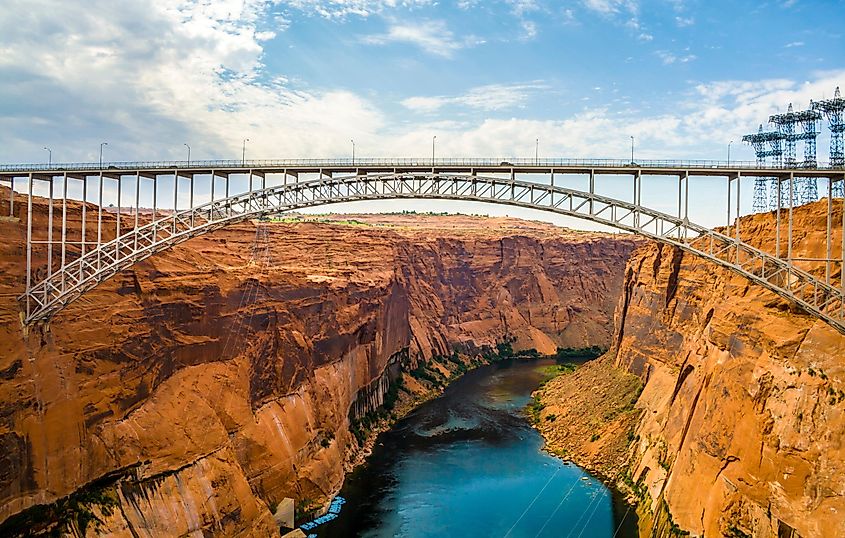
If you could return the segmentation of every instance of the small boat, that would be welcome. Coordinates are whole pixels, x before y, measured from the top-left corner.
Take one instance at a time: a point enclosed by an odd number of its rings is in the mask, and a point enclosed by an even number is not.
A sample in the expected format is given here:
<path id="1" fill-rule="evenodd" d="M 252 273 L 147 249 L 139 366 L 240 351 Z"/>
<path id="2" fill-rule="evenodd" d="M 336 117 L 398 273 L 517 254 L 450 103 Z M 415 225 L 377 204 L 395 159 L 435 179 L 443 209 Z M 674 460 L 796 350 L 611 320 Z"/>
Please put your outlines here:
<path id="1" fill-rule="evenodd" d="M 585 476 L 584 476 L 580 478 L 582 479 L 580 480 L 585 481 L 589 481 L 589 477 Z"/>

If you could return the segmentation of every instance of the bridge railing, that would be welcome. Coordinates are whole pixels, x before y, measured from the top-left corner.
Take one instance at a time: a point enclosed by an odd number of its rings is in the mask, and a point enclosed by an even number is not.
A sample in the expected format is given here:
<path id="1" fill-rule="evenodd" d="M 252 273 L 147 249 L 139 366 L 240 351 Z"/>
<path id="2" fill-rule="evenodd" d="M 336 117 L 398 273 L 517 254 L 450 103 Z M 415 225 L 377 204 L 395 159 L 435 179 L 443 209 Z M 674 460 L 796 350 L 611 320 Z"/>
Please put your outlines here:
<path id="1" fill-rule="evenodd" d="M 780 169 L 789 170 L 801 170 L 795 166 L 781 165 L 760 165 L 754 161 L 690 160 L 654 160 L 646 159 L 633 161 L 622 159 L 581 159 L 559 158 L 537 159 L 505 157 L 499 158 L 368 158 L 227 160 L 167 161 L 126 161 L 59 163 L 0 164 L 0 173 L 27 172 L 45 172 L 120 170 L 182 170 L 296 168 L 412 167 L 537 167 L 541 168 L 558 167 L 581 168 L 602 167 L 611 168 L 700 169 L 712 168 L 738 170 Z M 842 165 L 832 166 L 826 163 L 819 163 L 814 169 L 845 169 Z"/>

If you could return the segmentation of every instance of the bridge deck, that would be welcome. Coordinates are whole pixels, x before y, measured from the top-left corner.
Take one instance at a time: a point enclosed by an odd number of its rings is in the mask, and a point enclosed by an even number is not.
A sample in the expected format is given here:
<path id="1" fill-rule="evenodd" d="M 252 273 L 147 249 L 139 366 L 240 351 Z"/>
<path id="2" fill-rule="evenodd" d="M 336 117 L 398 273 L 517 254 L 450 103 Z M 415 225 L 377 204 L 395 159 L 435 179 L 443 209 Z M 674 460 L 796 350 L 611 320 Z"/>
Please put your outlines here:
<path id="1" fill-rule="evenodd" d="M 138 174 L 144 177 L 176 173 L 183 177 L 214 174 L 220 176 L 251 173 L 255 175 L 272 174 L 360 174 L 384 172 L 437 172 L 479 174 L 546 174 L 645 175 L 738 177 L 736 176 L 786 178 L 792 175 L 803 177 L 836 178 L 845 176 L 845 166 L 819 166 L 812 168 L 800 168 L 760 166 L 753 162 L 739 161 L 734 162 L 699 160 L 644 160 L 635 162 L 606 159 L 420 159 L 409 158 L 405 159 L 346 159 L 319 160 L 305 159 L 234 161 L 228 160 L 187 162 L 183 161 L 89 163 L 65 163 L 48 166 L 41 164 L 22 164 L 0 165 L 0 180 L 32 176 L 44 178 L 67 174 L 71 177 L 82 177 L 102 174 L 106 177 Z"/>

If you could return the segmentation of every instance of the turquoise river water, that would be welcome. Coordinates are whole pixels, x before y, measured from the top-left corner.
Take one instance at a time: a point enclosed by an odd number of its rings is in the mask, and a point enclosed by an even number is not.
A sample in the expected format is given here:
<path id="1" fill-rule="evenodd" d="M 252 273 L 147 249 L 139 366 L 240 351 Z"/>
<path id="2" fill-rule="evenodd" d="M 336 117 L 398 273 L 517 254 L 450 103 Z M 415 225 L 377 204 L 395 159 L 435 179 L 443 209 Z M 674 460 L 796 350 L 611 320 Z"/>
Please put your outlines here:
<path id="1" fill-rule="evenodd" d="M 529 425 L 522 411 L 541 382 L 544 368 L 555 363 L 551 360 L 509 360 L 478 368 L 450 385 L 442 396 L 424 404 L 379 437 L 371 457 L 346 478 L 340 495 L 346 500 L 339 517 L 310 531 L 320 538 L 347 537 L 491 537 L 604 538 L 636 536 L 636 517 L 618 495 L 582 469 L 544 453 L 542 437 Z"/>

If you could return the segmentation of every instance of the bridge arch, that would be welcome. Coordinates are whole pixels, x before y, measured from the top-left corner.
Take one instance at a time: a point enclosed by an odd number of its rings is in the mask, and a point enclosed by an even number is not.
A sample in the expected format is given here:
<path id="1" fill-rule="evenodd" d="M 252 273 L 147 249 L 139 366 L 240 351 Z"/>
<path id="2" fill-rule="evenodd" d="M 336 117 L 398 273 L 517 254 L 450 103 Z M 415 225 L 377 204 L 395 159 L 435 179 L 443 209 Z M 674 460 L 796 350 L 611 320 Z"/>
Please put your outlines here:
<path id="1" fill-rule="evenodd" d="M 25 323 L 46 321 L 75 299 L 117 273 L 154 254 L 197 236 L 231 224 L 293 210 L 351 201 L 398 199 L 435 199 L 486 202 L 533 209 L 586 220 L 643 236 L 676 247 L 733 271 L 781 296 L 845 333 L 845 302 L 842 291 L 783 260 L 707 227 L 641 205 L 575 189 L 498 177 L 433 171 L 367 173 L 300 181 L 234 195 L 170 214 L 122 234 L 77 258 L 30 287 L 21 299 L 25 304 Z"/>

